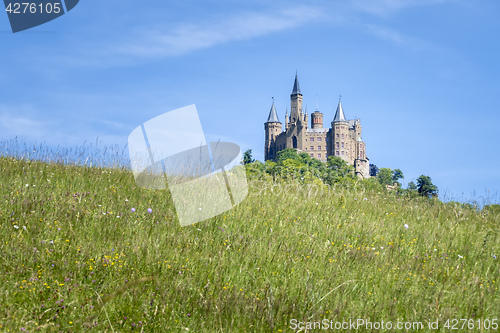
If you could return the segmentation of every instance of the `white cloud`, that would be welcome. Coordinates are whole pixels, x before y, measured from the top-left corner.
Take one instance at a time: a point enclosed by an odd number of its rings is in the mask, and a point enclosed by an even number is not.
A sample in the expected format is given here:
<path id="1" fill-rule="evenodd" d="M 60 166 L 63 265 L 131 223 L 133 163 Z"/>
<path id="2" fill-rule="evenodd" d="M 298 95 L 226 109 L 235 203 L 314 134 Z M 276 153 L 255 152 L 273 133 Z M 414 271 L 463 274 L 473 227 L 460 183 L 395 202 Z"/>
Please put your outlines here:
<path id="1" fill-rule="evenodd" d="M 386 26 L 380 25 L 375 25 L 369 24 L 365 26 L 367 32 L 381 39 L 388 41 L 397 45 L 411 48 L 415 50 L 419 50 L 433 48 L 428 42 L 406 35 L 392 28 Z"/>
<path id="2" fill-rule="evenodd" d="M 433 5 L 443 3 L 457 1 L 455 0 L 353 0 L 353 7 L 358 10 L 372 14 L 384 16 L 398 11 L 404 9 L 408 7 L 419 6 Z"/>
<path id="3" fill-rule="evenodd" d="M 41 119 L 37 119 L 29 114 L 35 114 L 37 110 L 32 105 L 21 105 L 16 107 L 8 106 L 0 106 L 0 125 L 2 136 L 19 136 L 33 138 L 38 138 L 43 137 L 50 132 L 48 128 L 50 123 Z"/>
<path id="4" fill-rule="evenodd" d="M 133 41 L 128 41 L 118 46 L 114 45 L 111 54 L 151 57 L 176 56 L 192 52 L 201 49 L 212 47 L 220 44 L 262 36 L 277 32 L 295 28 L 313 20 L 321 18 L 323 14 L 321 10 L 311 7 L 303 6 L 273 14 L 249 13 L 232 17 L 224 20 L 212 21 L 199 24 L 188 23 L 182 24 L 170 31 L 156 31 L 144 30 L 136 36 Z"/>

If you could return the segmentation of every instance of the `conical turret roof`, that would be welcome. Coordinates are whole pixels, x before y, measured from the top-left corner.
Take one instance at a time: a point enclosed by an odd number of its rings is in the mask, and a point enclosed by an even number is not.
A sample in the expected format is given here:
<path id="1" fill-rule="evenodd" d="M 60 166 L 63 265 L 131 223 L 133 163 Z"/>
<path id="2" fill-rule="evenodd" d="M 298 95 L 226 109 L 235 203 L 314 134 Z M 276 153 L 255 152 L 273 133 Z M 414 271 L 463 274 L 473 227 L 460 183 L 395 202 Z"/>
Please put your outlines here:
<path id="1" fill-rule="evenodd" d="M 296 73 L 293 89 L 291 95 L 302 95 L 300 89 L 299 83 L 298 80 L 297 73 Z"/>
<path id="2" fill-rule="evenodd" d="M 272 105 L 272 106 L 270 110 L 269 116 L 267 122 L 268 123 L 280 123 L 274 104 L 274 99 Z"/>
<path id="3" fill-rule="evenodd" d="M 335 116 L 333 120 L 335 122 L 345 122 L 346 120 L 342 107 L 341 103 L 339 100 L 338 106 L 336 111 Z"/>

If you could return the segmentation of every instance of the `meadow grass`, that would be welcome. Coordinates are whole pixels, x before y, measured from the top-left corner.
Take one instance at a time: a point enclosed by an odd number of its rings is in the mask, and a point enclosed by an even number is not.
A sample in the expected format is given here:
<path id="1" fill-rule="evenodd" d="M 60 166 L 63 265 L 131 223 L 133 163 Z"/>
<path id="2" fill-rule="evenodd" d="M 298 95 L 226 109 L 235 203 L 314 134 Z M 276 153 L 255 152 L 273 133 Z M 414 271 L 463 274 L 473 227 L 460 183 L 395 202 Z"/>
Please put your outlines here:
<path id="1" fill-rule="evenodd" d="M 136 186 L 132 173 L 128 169 L 77 166 L 7 157 L 0 157 L 0 268 L 0 331 L 95 332 L 291 332 L 290 321 L 312 322 L 327 319 L 336 322 L 364 319 L 374 322 L 422 322 L 427 332 L 429 322 L 439 321 L 439 331 L 449 331 L 443 327 L 447 320 L 464 318 L 477 320 L 500 320 L 500 272 L 499 215 L 467 205 L 401 196 L 393 192 L 374 193 L 360 189 L 333 188 L 295 183 L 250 181 L 247 199 L 227 213 L 187 227 L 180 227 L 168 190 L 148 190 Z"/>

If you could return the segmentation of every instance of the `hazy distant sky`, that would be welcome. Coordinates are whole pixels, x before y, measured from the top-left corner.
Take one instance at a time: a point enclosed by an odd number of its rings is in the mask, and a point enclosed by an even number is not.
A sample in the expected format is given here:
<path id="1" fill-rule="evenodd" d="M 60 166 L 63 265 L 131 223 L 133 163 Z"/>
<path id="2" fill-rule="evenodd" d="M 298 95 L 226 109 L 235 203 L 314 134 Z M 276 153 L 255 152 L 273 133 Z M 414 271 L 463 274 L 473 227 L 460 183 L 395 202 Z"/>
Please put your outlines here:
<path id="1" fill-rule="evenodd" d="M 69 13 L 53 21 L 28 31 L 12 34 L 6 13 L 0 15 L 0 137 L 7 140 L 16 136 L 30 142 L 45 142 L 49 144 L 81 144 L 98 136 L 105 143 L 126 144 L 129 133 L 141 123 L 165 112 L 195 103 L 208 141 L 230 141 L 252 150 L 256 159 L 263 160 L 264 126 L 274 96 L 279 116 L 283 123 L 296 70 L 308 112 L 314 111 L 317 99 L 327 127 L 331 121 L 340 95 L 346 116 L 361 118 L 369 161 L 380 167 L 400 168 L 405 174 L 404 184 L 422 174 L 429 175 L 440 190 L 441 196 L 462 201 L 487 195 L 494 197 L 500 188 L 498 135 L 500 131 L 500 2 L 496 0 L 327 0 L 275 1 L 155 0 L 149 1 L 108 0 L 104 1 L 82 1 Z"/>

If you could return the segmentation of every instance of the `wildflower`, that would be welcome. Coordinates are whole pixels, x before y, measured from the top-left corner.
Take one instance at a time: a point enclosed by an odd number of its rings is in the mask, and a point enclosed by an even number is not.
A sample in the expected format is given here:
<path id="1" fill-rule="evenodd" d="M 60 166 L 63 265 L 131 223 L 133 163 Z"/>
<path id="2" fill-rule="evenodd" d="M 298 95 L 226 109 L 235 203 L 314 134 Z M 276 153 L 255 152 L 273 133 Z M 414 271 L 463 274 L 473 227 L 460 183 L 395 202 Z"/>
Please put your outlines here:
<path id="1" fill-rule="evenodd" d="M 152 213 L 152 209 L 150 208 L 149 207 L 147 211 L 149 212 L 147 213 Z"/>
<path id="2" fill-rule="evenodd" d="M 135 212 L 136 211 L 134 207 L 133 209 L 132 207 L 131 212 Z"/>
<path id="3" fill-rule="evenodd" d="M 408 224 L 404 224 L 404 226 L 407 230 L 409 228 Z"/>
<path id="4" fill-rule="evenodd" d="M 19 226 L 18 225 L 14 225 L 14 228 L 19 229 Z"/>
<path id="5" fill-rule="evenodd" d="M 463 256 L 459 255 L 458 256 L 459 258 L 463 258 Z"/>
<path id="6" fill-rule="evenodd" d="M 494 255 L 492 255 L 494 259 L 497 259 L 496 255 L 492 254 Z"/>

